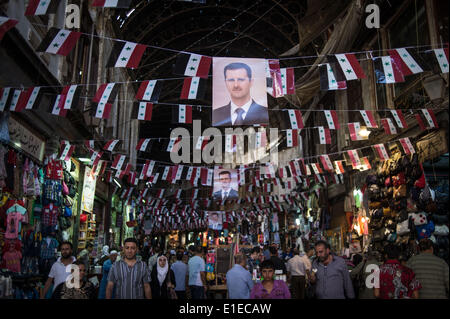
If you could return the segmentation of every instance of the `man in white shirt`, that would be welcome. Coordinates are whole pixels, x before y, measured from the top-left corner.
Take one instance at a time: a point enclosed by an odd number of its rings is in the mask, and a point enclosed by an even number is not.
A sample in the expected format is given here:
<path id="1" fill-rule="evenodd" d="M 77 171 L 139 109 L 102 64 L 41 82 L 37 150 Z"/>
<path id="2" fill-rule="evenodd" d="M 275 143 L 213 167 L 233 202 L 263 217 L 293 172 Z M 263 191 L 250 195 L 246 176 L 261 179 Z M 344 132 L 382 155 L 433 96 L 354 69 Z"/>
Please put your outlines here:
<path id="1" fill-rule="evenodd" d="M 292 294 L 293 299 L 304 299 L 305 293 L 306 281 L 306 277 L 307 271 L 311 270 L 311 262 L 306 263 L 306 259 L 301 257 L 299 254 L 299 251 L 296 247 L 293 251 L 294 256 L 288 261 L 286 266 L 287 270 L 288 280 L 291 284 Z"/>
<path id="2" fill-rule="evenodd" d="M 257 104 L 252 98 L 250 94 L 250 90 L 254 82 L 251 68 L 245 63 L 236 62 L 228 64 L 224 69 L 224 76 L 227 89 L 230 95 L 231 102 L 224 106 L 213 110 L 212 118 L 213 126 L 237 126 L 244 125 L 265 124 L 269 123 L 267 107 Z"/>
<path id="3" fill-rule="evenodd" d="M 75 262 L 77 260 L 73 255 L 72 257 L 73 247 L 72 243 L 68 242 L 63 242 L 60 246 L 61 255 L 58 259 L 52 266 L 46 282 L 44 288 L 42 295 L 40 297 L 41 299 L 45 299 L 45 296 L 53 283 L 53 292 L 56 287 L 60 284 L 64 282 L 71 273 L 70 271 L 67 271 L 67 266 Z"/>

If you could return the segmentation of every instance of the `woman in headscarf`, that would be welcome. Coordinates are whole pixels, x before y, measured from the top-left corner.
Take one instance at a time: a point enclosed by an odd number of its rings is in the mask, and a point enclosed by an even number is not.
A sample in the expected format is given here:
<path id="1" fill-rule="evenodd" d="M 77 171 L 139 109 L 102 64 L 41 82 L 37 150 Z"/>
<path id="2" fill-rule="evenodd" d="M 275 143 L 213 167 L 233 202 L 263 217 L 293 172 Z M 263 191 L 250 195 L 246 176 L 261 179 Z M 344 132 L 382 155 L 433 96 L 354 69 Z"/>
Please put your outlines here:
<path id="1" fill-rule="evenodd" d="M 104 245 L 102 249 L 102 252 L 101 256 L 96 263 L 98 265 L 103 265 L 105 261 L 107 261 L 109 258 L 110 253 L 109 252 L 109 247 L 108 245 Z"/>
<path id="2" fill-rule="evenodd" d="M 158 257 L 156 265 L 153 268 L 151 274 L 151 280 L 150 284 L 152 293 L 152 299 L 172 299 L 170 292 L 169 294 L 169 289 L 175 289 L 175 277 L 174 272 L 170 269 L 168 264 L 167 257 L 163 255 Z"/>
<path id="3" fill-rule="evenodd" d="M 105 299 L 106 293 L 106 287 L 108 282 L 108 278 L 109 272 L 113 264 L 116 260 L 118 255 L 118 253 L 116 250 L 112 250 L 109 254 L 108 259 L 103 263 L 102 272 L 102 279 L 100 283 L 98 299 Z M 111 297 L 114 298 L 114 295 Z"/>

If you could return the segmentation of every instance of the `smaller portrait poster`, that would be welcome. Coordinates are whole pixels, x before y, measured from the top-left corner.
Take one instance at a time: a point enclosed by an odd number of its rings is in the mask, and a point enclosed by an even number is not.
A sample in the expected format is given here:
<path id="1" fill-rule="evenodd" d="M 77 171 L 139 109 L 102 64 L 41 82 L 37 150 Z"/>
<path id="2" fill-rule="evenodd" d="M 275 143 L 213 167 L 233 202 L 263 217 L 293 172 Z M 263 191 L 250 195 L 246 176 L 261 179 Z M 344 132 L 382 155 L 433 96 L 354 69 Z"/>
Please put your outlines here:
<path id="1" fill-rule="evenodd" d="M 213 199 L 217 201 L 239 199 L 238 186 L 237 169 L 214 169 L 214 182 L 213 195 Z"/>

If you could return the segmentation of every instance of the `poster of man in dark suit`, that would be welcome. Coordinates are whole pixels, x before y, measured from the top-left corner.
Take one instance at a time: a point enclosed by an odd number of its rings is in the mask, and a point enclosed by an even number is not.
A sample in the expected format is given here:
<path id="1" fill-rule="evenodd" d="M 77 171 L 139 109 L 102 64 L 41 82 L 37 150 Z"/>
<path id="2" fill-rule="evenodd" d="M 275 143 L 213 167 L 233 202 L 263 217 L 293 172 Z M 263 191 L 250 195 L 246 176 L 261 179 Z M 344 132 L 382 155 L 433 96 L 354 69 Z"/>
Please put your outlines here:
<path id="1" fill-rule="evenodd" d="M 217 183 L 217 178 L 214 184 L 214 191 L 213 196 L 214 200 L 236 199 L 240 196 L 239 195 L 237 190 L 232 188 L 232 184 L 236 184 L 236 181 L 232 182 L 232 175 L 230 171 L 226 170 L 223 170 L 219 172 L 218 176 L 219 181 Z"/>
<path id="2" fill-rule="evenodd" d="M 265 64 L 253 62 L 254 68 L 253 70 L 249 63 L 238 62 L 226 63 L 223 69 L 223 74 L 218 74 L 217 69 L 214 73 L 214 81 L 219 81 L 222 76 L 224 80 L 224 86 L 220 83 L 213 84 L 213 103 L 212 122 L 213 126 L 229 126 L 256 125 L 267 125 L 269 122 L 265 81 Z M 220 61 L 218 68 L 220 71 L 224 61 Z M 216 59 L 225 59 L 229 62 L 230 58 L 213 58 Z M 247 59 L 258 62 L 259 59 Z M 227 104 L 223 105 L 226 100 L 228 100 Z M 258 99 L 259 103 L 255 100 Z M 219 103 L 222 103 L 221 107 Z"/>

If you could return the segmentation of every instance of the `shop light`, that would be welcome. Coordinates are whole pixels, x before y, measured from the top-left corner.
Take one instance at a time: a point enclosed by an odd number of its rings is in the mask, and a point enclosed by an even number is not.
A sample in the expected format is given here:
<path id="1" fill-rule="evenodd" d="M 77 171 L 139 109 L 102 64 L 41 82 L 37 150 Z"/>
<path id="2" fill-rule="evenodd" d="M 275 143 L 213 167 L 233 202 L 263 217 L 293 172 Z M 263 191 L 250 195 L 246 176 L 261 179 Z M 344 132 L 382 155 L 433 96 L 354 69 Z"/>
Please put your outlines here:
<path id="1" fill-rule="evenodd" d="M 295 222 L 297 226 L 300 225 L 300 219 L 297 218 L 295 221 Z"/>
<path id="2" fill-rule="evenodd" d="M 90 158 L 78 158 L 79 161 L 83 163 L 90 163 L 91 159 L 90 161 Z"/>
<path id="3" fill-rule="evenodd" d="M 369 136 L 371 132 L 370 130 L 369 132 L 365 126 L 362 126 L 358 133 L 361 137 L 367 139 Z"/>
<path id="4" fill-rule="evenodd" d="M 113 178 L 115 179 L 113 179 L 116 185 L 120 188 L 121 188 L 121 186 L 119 182 L 118 183 L 117 179 Z"/>

